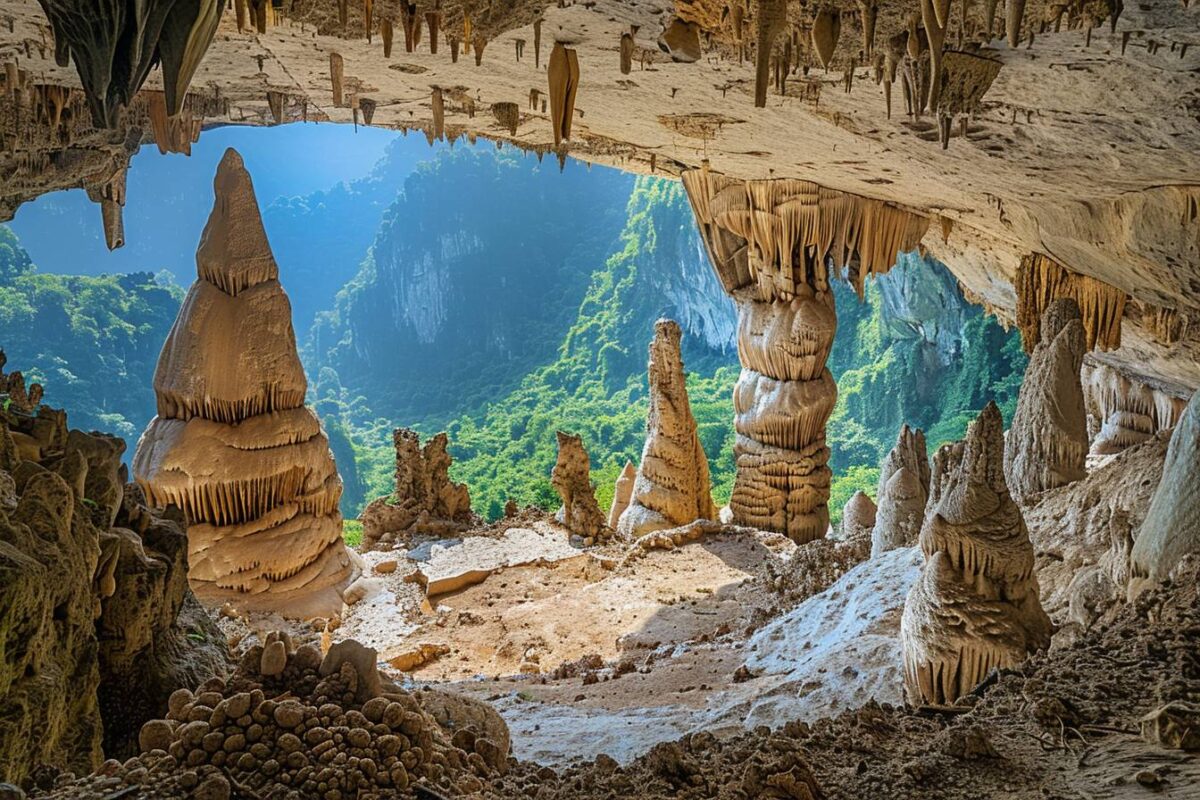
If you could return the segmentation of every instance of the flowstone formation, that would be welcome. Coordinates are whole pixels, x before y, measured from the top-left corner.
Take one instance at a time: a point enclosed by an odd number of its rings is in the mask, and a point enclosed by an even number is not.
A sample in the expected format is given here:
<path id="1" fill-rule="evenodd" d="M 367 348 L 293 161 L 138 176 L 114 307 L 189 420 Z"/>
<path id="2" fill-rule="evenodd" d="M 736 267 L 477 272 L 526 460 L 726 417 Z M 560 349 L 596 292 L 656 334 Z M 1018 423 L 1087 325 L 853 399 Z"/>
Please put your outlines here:
<path id="1" fill-rule="evenodd" d="M 231 149 L 225 152 L 214 181 L 215 202 L 197 253 L 198 279 L 190 289 L 161 353 L 154 380 L 158 412 L 141 437 L 133 461 L 135 475 L 152 507 L 178 506 L 187 518 L 191 586 L 203 601 L 216 605 L 227 602 L 244 611 L 272 611 L 295 617 L 333 616 L 342 609 L 341 591 L 352 577 L 351 559 L 342 539 L 342 521 L 338 506 L 342 487 L 326 437 L 314 412 L 305 406 L 306 379 L 297 354 L 288 299 L 278 280 L 278 271 L 262 225 L 252 183 L 239 155 Z"/>
<path id="2" fill-rule="evenodd" d="M 1182 414 L 1186 400 L 1133 379 L 1102 363 L 1089 364 L 1085 361 L 1083 372 L 1084 399 L 1089 418 L 1089 425 L 1093 432 L 1090 452 L 1094 455 L 1111 455 L 1147 440 L 1159 432 L 1172 429 Z"/>
<path id="3" fill-rule="evenodd" d="M 831 475 L 824 428 L 836 401 L 837 389 L 826 364 L 836 329 L 836 314 L 829 279 L 844 269 L 860 293 L 866 276 L 888 272 L 899 252 L 916 248 L 928 226 L 928 219 L 887 203 L 834 191 L 806 181 L 785 179 L 741 181 L 704 169 L 685 171 L 682 178 L 711 261 L 724 288 L 737 302 L 739 318 L 738 350 L 743 369 L 734 392 L 736 477 L 729 506 L 735 523 L 784 533 L 800 544 L 826 535 L 829 524 L 828 500 Z"/>
<path id="4" fill-rule="evenodd" d="M 682 334 L 678 322 L 663 319 L 656 322 L 654 338 L 649 346 L 649 405 L 644 446 L 628 507 L 619 518 L 616 531 L 623 537 L 635 539 L 653 531 L 676 527 L 701 519 L 713 520 L 717 519 L 717 510 L 712 500 L 708 462 L 698 436 L 696 423 L 690 408 L 680 347 Z"/>
<path id="5" fill-rule="evenodd" d="M 1040 337 L 1027 366 L 1005 448 L 1005 468 L 1008 486 L 1015 497 L 1023 498 L 1076 481 L 1085 476 L 1088 446 L 1086 415 L 1080 373 L 1086 346 L 1084 330 L 1078 306 L 1073 299 L 1061 299 L 1051 303 L 1040 321 Z"/>
<path id="6" fill-rule="evenodd" d="M 1129 595 L 1131 599 L 1149 587 L 1167 578 L 1187 555 L 1200 553 L 1200 435 L 1200 391 L 1192 397 L 1171 436 L 1161 478 L 1130 554 L 1130 572 Z"/>
<path id="7" fill-rule="evenodd" d="M 453 536 L 481 522 L 471 511 L 468 486 L 450 480 L 449 470 L 452 460 L 448 452 L 448 436 L 443 432 L 431 437 L 422 448 L 418 432 L 399 427 L 392 432 L 395 455 L 394 490 L 391 495 L 376 499 L 365 508 L 362 514 L 364 549 L 373 549 L 403 541 L 414 535 Z"/>
<path id="8" fill-rule="evenodd" d="M 579 535 L 588 543 L 609 538 L 613 532 L 605 523 L 605 518 L 598 506 L 590 479 L 590 459 L 580 436 L 557 431 L 557 459 L 551 473 L 551 483 L 562 499 L 563 504 L 555 518 L 571 532 Z"/>
<path id="9" fill-rule="evenodd" d="M 930 489 L 930 470 L 924 433 L 905 424 L 901 429 L 896 444 L 882 463 L 877 495 L 878 499 L 875 525 L 872 532 L 872 557 L 895 548 L 910 546 L 916 543 L 923 522 Z"/>
<path id="10" fill-rule="evenodd" d="M 1053 627 L 1040 604 L 1034 566 L 1034 549 L 1020 511 L 1008 493 L 1003 470 L 1004 423 L 995 403 L 990 403 L 970 426 L 964 441 L 941 448 L 935 458 L 929 512 L 920 534 L 920 546 L 927 562 L 907 598 L 901 624 L 905 689 L 910 704 L 949 705 L 973 688 L 994 668 L 1013 668 L 1030 653 L 1047 647 Z"/>
<path id="11" fill-rule="evenodd" d="M 226 668 L 224 639 L 192 596 L 186 583 L 185 536 L 180 525 L 147 509 L 136 486 L 124 484 L 123 441 L 107 435 L 66 429 L 66 414 L 40 404 L 40 392 L 24 394 L 20 373 L 0 374 L 5 403 L 0 414 L 0 628 L 5 631 L 4 657 L 0 666 L 0 778 L 21 783 L 39 766 L 87 772 L 99 765 L 101 753 L 120 754 L 145 720 L 163 711 L 167 694 L 180 686 L 193 686 Z"/>

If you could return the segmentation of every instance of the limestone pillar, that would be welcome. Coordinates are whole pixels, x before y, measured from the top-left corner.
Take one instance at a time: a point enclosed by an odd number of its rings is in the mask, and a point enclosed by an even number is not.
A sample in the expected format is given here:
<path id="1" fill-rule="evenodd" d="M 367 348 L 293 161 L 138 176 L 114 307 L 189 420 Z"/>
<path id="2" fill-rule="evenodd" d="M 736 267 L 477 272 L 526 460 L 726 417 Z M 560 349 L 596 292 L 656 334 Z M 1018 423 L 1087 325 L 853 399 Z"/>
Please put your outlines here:
<path id="1" fill-rule="evenodd" d="M 734 393 L 736 478 L 730 504 L 734 523 L 785 533 L 800 544 L 824 536 L 829 526 L 829 450 L 825 441 L 825 425 L 836 401 L 836 386 L 826 364 L 836 329 L 836 313 L 829 280 L 844 269 L 860 293 L 866 275 L 888 272 L 900 251 L 915 249 L 928 227 L 928 219 L 887 203 L 831 190 L 806 181 L 791 179 L 738 181 L 703 168 L 683 173 L 683 181 L 712 263 L 726 291 L 735 299 L 739 314 L 738 350 L 743 369 Z"/>

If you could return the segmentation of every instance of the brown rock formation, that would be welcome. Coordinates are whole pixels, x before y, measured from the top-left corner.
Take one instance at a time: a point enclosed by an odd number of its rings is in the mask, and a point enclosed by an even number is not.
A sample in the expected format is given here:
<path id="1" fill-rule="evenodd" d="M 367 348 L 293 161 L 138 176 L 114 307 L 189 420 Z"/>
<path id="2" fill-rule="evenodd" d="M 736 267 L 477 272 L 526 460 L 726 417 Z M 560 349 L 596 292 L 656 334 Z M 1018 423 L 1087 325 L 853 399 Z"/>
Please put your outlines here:
<path id="1" fill-rule="evenodd" d="M 580 79 L 579 63 L 576 51 L 566 47 L 560 42 L 556 42 L 550 56 L 548 66 L 548 92 L 553 133 L 555 147 L 559 147 L 564 140 L 569 140 L 575 109 L 575 101 Z"/>
<path id="2" fill-rule="evenodd" d="M 1121 322 L 1128 297 L 1124 292 L 1094 278 L 1071 272 L 1045 255 L 1036 253 L 1022 259 L 1015 283 L 1017 295 L 1017 322 L 1026 352 L 1031 352 L 1040 340 L 1040 323 L 1051 302 L 1066 297 L 1075 300 L 1080 311 L 1088 349 L 1112 350 L 1121 347 Z"/>
<path id="3" fill-rule="evenodd" d="M 583 537 L 585 541 L 609 538 L 612 532 L 605 524 L 605 518 L 596 501 L 590 478 L 590 459 L 580 436 L 557 431 L 558 450 L 557 459 L 551 474 L 551 483 L 562 499 L 563 503 L 555 518 L 570 531 Z"/>
<path id="4" fill-rule="evenodd" d="M 866 494 L 860 490 L 856 492 L 844 505 L 842 515 L 842 539 L 847 540 L 865 538 L 870 538 L 876 523 L 878 509 L 875 502 Z"/>
<path id="5" fill-rule="evenodd" d="M 609 527 L 615 530 L 620 516 L 628 507 L 631 500 L 635 481 L 637 474 L 637 469 L 632 462 L 627 462 L 615 482 L 613 498 L 607 518 L 607 523 Z M 506 516 L 511 516 L 506 512 Z"/>
<path id="6" fill-rule="evenodd" d="M 1200 553 L 1200 435 L 1200 391 L 1189 402 L 1170 439 L 1162 476 L 1130 555 L 1130 579 L 1128 592 L 1131 598 L 1166 578 L 1185 556 Z"/>
<path id="7" fill-rule="evenodd" d="M 699 26 L 692 22 L 686 22 L 676 16 L 666 27 L 658 40 L 658 46 L 664 52 L 670 55 L 673 61 L 687 63 L 698 61 L 702 54 L 700 41 Z"/>
<path id="8" fill-rule="evenodd" d="M 1003 422 L 998 408 L 992 402 L 971 425 L 963 442 L 939 449 L 932 483 L 934 496 L 919 541 L 927 560 L 920 578 L 908 595 L 901 625 L 906 696 L 912 704 L 948 705 L 975 687 L 993 668 L 1011 667 L 1050 642 L 1051 624 L 1040 604 L 1034 566 L 1034 551 L 1020 511 L 1009 495 L 1003 473 Z"/>
<path id="9" fill-rule="evenodd" d="M 432 437 L 421 447 L 418 432 L 400 427 L 392 432 L 395 451 L 394 491 L 391 495 L 379 498 L 369 504 L 362 514 L 364 549 L 375 549 L 403 541 L 416 534 L 444 537 L 457 534 L 480 522 L 471 510 L 467 485 L 453 482 L 448 475 L 452 460 L 447 450 L 449 437 L 443 432 Z"/>
<path id="10" fill-rule="evenodd" d="M 888 204 L 837 192 L 800 180 L 740 181 L 702 169 L 684 172 L 683 179 L 711 261 L 726 291 L 734 297 L 739 309 L 739 357 L 744 368 L 734 393 L 737 473 L 730 506 L 736 524 L 781 531 L 800 543 L 824 536 L 828 528 L 829 454 L 823 430 L 836 400 L 836 387 L 825 365 L 837 326 L 828 269 L 846 269 L 860 293 L 865 276 L 889 271 L 900 251 L 915 248 L 929 225 L 925 219 Z"/>
<path id="11" fill-rule="evenodd" d="M 1089 430 L 1092 434 L 1091 455 L 1110 455 L 1147 440 L 1159 432 L 1172 429 L 1181 417 L 1186 400 L 1128 377 L 1104 363 L 1089 363 L 1085 360 L 1082 375 L 1085 406 L 1087 410 Z"/>
<path id="12" fill-rule="evenodd" d="M 878 509 L 872 535 L 872 557 L 891 549 L 915 545 L 923 523 L 930 486 L 930 470 L 923 430 L 910 428 L 906 423 L 901 429 L 896 444 L 882 463 L 878 491 Z"/>
<path id="13" fill-rule="evenodd" d="M 1055 301 L 1047 309 L 1040 323 L 1040 340 L 1034 350 L 1026 370 L 1005 448 L 1005 468 L 1008 486 L 1015 497 L 1022 498 L 1070 483 L 1085 476 L 1088 447 L 1087 424 L 1080 373 L 1085 349 L 1085 338 L 1078 307 L 1072 299 L 1066 298 Z"/>
<path id="14" fill-rule="evenodd" d="M 676 322 L 664 319 L 655 323 L 655 335 L 649 347 L 649 406 L 644 447 L 629 506 L 620 516 L 616 531 L 623 537 L 637 538 L 652 531 L 680 526 L 699 519 L 716 520 L 718 511 L 712 501 L 708 462 L 697 434 L 696 423 L 690 409 L 680 348 L 681 330 Z"/>
<path id="15" fill-rule="evenodd" d="M 341 485 L 326 438 L 314 413 L 303 405 L 307 383 L 297 355 L 288 299 L 277 279 L 278 272 L 263 229 L 251 181 L 237 152 L 228 150 L 214 180 L 216 200 L 197 253 L 198 274 L 164 346 L 154 380 L 159 412 L 142 436 L 133 460 L 135 474 L 153 507 L 178 506 L 189 520 L 190 581 L 195 592 L 209 603 L 229 602 L 246 610 L 271 610 L 297 617 L 329 616 L 341 610 L 341 590 L 351 578 L 350 558 L 341 539 Z"/>

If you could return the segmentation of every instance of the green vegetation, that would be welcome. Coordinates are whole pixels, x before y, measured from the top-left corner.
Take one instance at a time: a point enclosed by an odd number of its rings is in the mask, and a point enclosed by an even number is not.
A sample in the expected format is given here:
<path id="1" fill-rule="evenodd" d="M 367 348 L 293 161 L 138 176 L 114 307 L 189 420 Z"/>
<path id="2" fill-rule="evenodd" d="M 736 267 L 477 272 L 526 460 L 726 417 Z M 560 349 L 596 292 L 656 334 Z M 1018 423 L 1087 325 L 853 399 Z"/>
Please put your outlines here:
<path id="1" fill-rule="evenodd" d="M 0 346 L 7 352 L 9 370 L 22 370 L 28 382 L 42 382 L 50 404 L 69 409 L 71 425 L 87 430 L 94 429 L 118 434 L 132 445 L 154 413 L 155 403 L 152 386 L 157 357 L 182 300 L 183 292 L 166 274 L 157 277 L 148 273 L 107 276 L 70 276 L 38 273 L 8 227 L 0 226 Z"/>
<path id="2" fill-rule="evenodd" d="M 363 527 L 362 523 L 356 520 L 345 519 L 343 522 L 343 538 L 347 546 L 355 549 L 361 546 L 363 535 Z"/>

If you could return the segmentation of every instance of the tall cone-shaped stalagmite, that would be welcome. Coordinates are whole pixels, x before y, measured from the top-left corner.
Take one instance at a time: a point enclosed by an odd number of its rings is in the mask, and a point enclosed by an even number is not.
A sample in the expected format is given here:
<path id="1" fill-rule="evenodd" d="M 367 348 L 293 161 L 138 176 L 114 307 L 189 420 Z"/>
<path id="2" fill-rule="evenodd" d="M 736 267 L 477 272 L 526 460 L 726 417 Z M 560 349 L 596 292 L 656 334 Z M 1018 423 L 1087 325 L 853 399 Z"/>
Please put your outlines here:
<path id="1" fill-rule="evenodd" d="M 1131 598 L 1167 577 L 1185 555 L 1200 554 L 1200 425 L 1200 392 L 1196 392 L 1192 397 L 1171 436 L 1160 482 L 1151 501 L 1147 514 L 1131 552 L 1129 594 Z"/>
<path id="2" fill-rule="evenodd" d="M 1015 497 L 1022 498 L 1070 483 L 1085 476 L 1088 447 L 1087 423 L 1080 374 L 1086 345 L 1078 305 L 1072 299 L 1060 299 L 1051 304 L 1043 316 L 1040 327 L 1041 340 L 1035 348 L 1026 370 L 1005 448 L 1005 467 L 1008 484 Z"/>
<path id="3" fill-rule="evenodd" d="M 629 506 L 620 516 L 616 530 L 620 535 L 636 538 L 652 531 L 675 527 L 701 519 L 716 519 L 717 510 L 712 500 L 709 470 L 706 456 L 699 440 L 696 423 L 690 409 L 680 348 L 681 331 L 677 322 L 663 319 L 657 322 L 649 356 L 650 407 L 647 420 L 646 439 Z"/>
<path id="4" fill-rule="evenodd" d="M 872 556 L 878 555 L 889 550 L 914 545 L 921 530 L 930 488 L 930 472 L 924 433 L 905 424 L 901 429 L 896 444 L 882 463 L 877 495 L 876 519 L 872 534 Z"/>
<path id="5" fill-rule="evenodd" d="M 931 505 L 919 538 L 927 562 L 907 598 L 901 624 L 906 696 L 911 704 L 948 705 L 974 688 L 994 668 L 1013 667 L 1031 652 L 1048 646 L 1053 626 L 1040 605 L 1038 584 L 1034 569 L 1034 550 L 1020 511 L 1009 495 L 1003 472 L 1003 421 L 996 405 L 991 402 L 971 425 L 963 442 L 941 448 L 934 460 Z"/>
<path id="6" fill-rule="evenodd" d="M 889 271 L 901 251 L 915 249 L 928 227 L 928 219 L 883 202 L 831 190 L 806 181 L 787 179 L 739 181 L 703 168 L 684 172 L 683 180 L 711 262 L 726 291 L 736 300 L 739 316 L 738 350 L 743 369 L 734 393 L 736 478 L 729 506 L 735 523 L 782 532 L 800 543 L 823 537 L 828 529 L 829 451 L 825 441 L 825 425 L 836 401 L 836 386 L 826 365 L 836 329 L 836 315 L 829 281 L 833 270 L 847 269 L 860 294 L 865 276 Z"/>
<path id="7" fill-rule="evenodd" d="M 255 611 L 272 611 L 296 618 L 328 616 L 341 612 L 341 591 L 352 576 L 351 558 L 341 539 L 342 522 L 338 506 L 342 487 L 326 437 L 314 413 L 304 405 L 307 383 L 297 354 L 288 299 L 278 280 L 278 271 L 265 234 L 251 181 L 239 155 L 228 149 L 214 180 L 215 202 L 196 257 L 198 275 L 165 342 L 154 379 L 158 413 L 140 439 L 133 462 L 134 473 L 152 506 L 177 505 L 188 518 L 189 580 L 200 599 Z"/>

